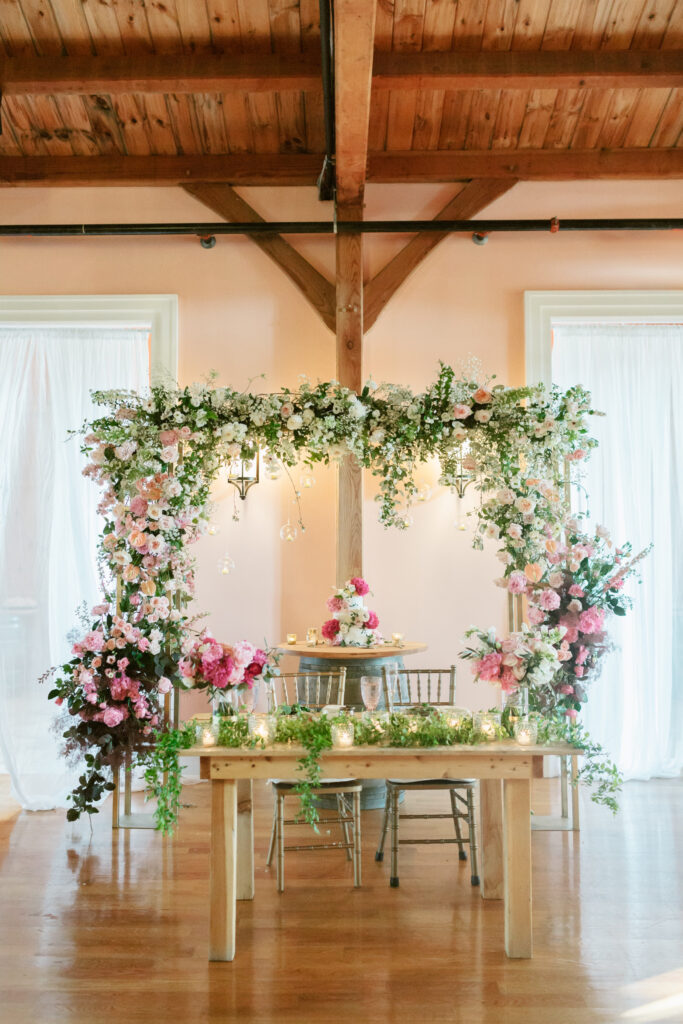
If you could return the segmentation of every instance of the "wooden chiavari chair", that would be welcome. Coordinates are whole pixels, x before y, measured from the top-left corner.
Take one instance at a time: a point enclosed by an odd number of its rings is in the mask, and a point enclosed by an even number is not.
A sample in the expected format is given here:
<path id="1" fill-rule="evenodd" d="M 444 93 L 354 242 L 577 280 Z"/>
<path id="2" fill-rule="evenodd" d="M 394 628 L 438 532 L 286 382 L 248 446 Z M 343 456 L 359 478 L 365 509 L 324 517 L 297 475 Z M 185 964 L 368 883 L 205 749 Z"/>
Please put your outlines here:
<path id="1" fill-rule="evenodd" d="M 460 780 L 450 779 L 405 781 L 393 779 L 387 781 L 387 794 L 382 829 L 375 857 L 376 861 L 383 861 L 386 833 L 391 827 L 391 866 L 390 885 L 397 888 L 399 884 L 398 861 L 399 845 L 406 844 L 458 843 L 460 860 L 467 860 L 466 845 L 470 846 L 471 874 L 471 885 L 479 885 L 477 854 L 477 837 L 474 806 L 474 780 Z M 447 669 L 427 669 L 391 671 L 384 667 L 382 671 L 385 705 L 388 710 L 399 710 L 424 703 L 437 707 L 453 705 L 455 700 L 455 665 Z M 401 792 L 441 790 L 450 792 L 451 812 L 438 814 L 411 814 L 398 812 Z M 432 818 L 453 818 L 455 839 L 425 838 L 399 839 L 400 819 L 427 819 Z M 463 835 L 461 821 L 467 822 L 467 835 Z"/>
<path id="2" fill-rule="evenodd" d="M 361 837 L 360 804 L 361 781 L 356 779 L 333 779 L 325 781 L 314 791 L 316 795 L 336 796 L 337 814 L 320 820 L 320 825 L 337 824 L 341 826 L 343 841 L 313 844 L 285 845 L 285 826 L 302 825 L 307 824 L 296 818 L 285 818 L 285 800 L 297 784 L 298 780 L 273 780 L 274 796 L 274 814 L 267 863 L 271 864 L 275 850 L 277 850 L 277 887 L 279 892 L 284 892 L 284 864 L 285 852 L 335 848 L 345 850 L 348 859 L 353 861 L 354 886 L 361 886 Z M 297 704 L 302 705 L 313 711 L 319 711 L 327 705 L 344 705 L 346 668 L 328 672 L 302 672 L 279 675 L 271 680 L 270 694 L 274 708 Z"/>

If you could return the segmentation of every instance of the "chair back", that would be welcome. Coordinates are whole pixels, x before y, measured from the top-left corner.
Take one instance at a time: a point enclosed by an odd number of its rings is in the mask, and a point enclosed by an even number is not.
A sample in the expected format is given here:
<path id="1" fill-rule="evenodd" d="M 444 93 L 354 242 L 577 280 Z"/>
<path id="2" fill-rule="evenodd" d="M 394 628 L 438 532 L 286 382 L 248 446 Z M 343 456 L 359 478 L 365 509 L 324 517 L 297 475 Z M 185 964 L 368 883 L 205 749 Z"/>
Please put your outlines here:
<path id="1" fill-rule="evenodd" d="M 445 669 L 410 669 L 392 670 L 386 666 L 382 666 L 382 675 L 385 706 L 390 710 L 423 703 L 439 706 L 453 705 L 455 700 L 455 664 Z"/>
<path id="2" fill-rule="evenodd" d="M 287 673 L 272 678 L 270 691 L 274 708 L 283 705 L 303 704 L 312 709 L 317 710 L 329 704 L 343 705 L 345 696 L 346 667 L 331 671 Z"/>

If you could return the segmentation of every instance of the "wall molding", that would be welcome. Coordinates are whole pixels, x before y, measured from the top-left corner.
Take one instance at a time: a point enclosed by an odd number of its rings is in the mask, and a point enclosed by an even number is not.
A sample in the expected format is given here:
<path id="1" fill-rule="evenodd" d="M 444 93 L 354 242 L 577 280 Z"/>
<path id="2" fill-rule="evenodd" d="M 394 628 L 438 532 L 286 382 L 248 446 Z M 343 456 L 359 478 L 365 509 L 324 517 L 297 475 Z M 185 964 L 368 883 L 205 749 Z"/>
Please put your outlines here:
<path id="1" fill-rule="evenodd" d="M 148 327 L 151 332 L 151 384 L 176 382 L 178 367 L 178 295 L 46 295 L 0 296 L 0 326 L 23 325 L 30 323 L 46 325 L 93 327 Z"/>
<path id="2" fill-rule="evenodd" d="M 554 323 L 574 323 L 598 321 L 608 323 L 654 323 L 683 322 L 683 290 L 587 290 L 583 291 L 525 291 L 524 296 L 525 324 L 525 363 L 527 384 L 543 383 L 548 387 L 552 382 L 552 327 Z"/>

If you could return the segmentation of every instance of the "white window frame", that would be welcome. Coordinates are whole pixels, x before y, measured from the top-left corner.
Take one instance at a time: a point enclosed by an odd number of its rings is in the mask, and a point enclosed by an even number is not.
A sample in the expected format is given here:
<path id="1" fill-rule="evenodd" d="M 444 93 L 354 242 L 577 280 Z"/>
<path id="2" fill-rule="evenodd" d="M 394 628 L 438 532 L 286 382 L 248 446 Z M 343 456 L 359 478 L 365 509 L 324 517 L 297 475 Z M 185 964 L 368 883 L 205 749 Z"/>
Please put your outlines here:
<path id="1" fill-rule="evenodd" d="M 565 323 L 683 323 L 683 290 L 597 290 L 593 291 L 525 291 L 524 296 L 525 320 L 525 354 L 526 382 L 530 385 L 541 383 L 548 387 L 552 384 L 552 330 L 554 325 Z"/>
<path id="2" fill-rule="evenodd" d="M 0 326 L 23 326 L 27 324 L 90 327 L 145 327 L 151 332 L 151 384 L 176 383 L 178 370 L 178 295 L 45 295 L 0 296 Z"/>

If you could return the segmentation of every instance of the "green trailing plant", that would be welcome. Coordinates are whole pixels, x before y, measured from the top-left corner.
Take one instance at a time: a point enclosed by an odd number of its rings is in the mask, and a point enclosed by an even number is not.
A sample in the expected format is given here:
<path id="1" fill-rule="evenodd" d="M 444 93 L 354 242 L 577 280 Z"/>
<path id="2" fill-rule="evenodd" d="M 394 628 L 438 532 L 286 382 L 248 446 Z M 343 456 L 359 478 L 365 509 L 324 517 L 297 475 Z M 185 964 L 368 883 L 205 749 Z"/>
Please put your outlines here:
<path id="1" fill-rule="evenodd" d="M 158 732 L 155 737 L 154 746 L 148 751 L 143 760 L 147 790 L 147 799 L 156 799 L 155 820 L 156 828 L 166 835 L 172 835 L 178 820 L 182 785 L 182 768 L 179 762 L 180 753 L 194 745 L 196 737 L 196 727 L 193 721 L 185 724 L 179 729 L 170 729 Z"/>

